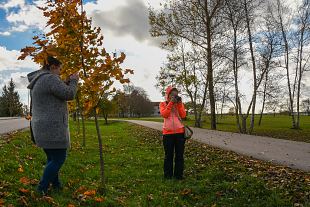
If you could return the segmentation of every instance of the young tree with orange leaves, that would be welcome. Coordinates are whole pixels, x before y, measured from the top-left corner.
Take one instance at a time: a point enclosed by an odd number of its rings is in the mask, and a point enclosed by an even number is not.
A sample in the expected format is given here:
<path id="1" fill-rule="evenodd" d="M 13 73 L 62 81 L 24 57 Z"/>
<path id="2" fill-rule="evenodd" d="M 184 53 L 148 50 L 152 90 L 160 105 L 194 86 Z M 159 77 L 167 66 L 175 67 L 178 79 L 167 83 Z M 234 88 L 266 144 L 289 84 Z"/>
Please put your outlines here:
<path id="1" fill-rule="evenodd" d="M 80 73 L 81 80 L 79 84 L 78 100 L 83 106 L 83 114 L 87 116 L 92 112 L 94 113 L 99 146 L 101 173 L 101 186 L 104 190 L 105 183 L 104 176 L 104 165 L 101 133 L 97 116 L 99 111 L 98 105 L 101 97 L 115 91 L 113 85 L 116 80 L 122 84 L 128 83 L 129 79 L 125 78 L 125 74 L 133 74 L 133 71 L 129 69 L 122 69 L 120 64 L 122 64 L 126 57 L 122 52 L 119 58 L 112 58 L 103 46 L 103 38 L 99 27 L 93 28 L 91 20 L 87 18 L 85 11 L 83 12 L 82 1 L 78 0 L 59 0 L 54 2 L 47 0 L 46 7 L 40 8 L 48 19 L 47 26 L 52 29 L 49 33 L 33 37 L 34 41 L 33 46 L 26 47 L 21 50 L 22 53 L 19 59 L 24 59 L 28 56 L 31 56 L 34 62 L 43 65 L 48 55 L 52 55 L 58 58 L 63 64 L 63 69 L 61 75 L 63 79 L 76 72 Z M 78 12 L 81 5 L 82 11 Z"/>

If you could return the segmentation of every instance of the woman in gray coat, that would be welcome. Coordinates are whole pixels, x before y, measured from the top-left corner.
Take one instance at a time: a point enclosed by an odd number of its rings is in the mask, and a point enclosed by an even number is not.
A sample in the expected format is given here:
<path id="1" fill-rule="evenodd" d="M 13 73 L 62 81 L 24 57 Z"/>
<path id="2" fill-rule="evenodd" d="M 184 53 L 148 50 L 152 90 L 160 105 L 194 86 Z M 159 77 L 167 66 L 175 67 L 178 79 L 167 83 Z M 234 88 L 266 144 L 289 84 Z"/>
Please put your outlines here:
<path id="1" fill-rule="evenodd" d="M 35 142 L 37 146 L 43 149 L 47 157 L 47 163 L 44 170 L 43 175 L 37 188 L 38 192 L 43 195 L 47 195 L 48 188 L 51 182 L 53 188 L 60 190 L 62 187 L 58 177 L 60 169 L 64 162 L 65 162 L 67 150 L 70 146 L 70 142 L 68 122 L 68 116 L 67 101 L 74 99 L 77 91 L 77 85 L 79 77 L 78 73 L 71 75 L 67 84 L 60 79 L 61 62 L 52 57 L 48 57 L 46 65 L 41 69 L 28 74 L 29 83 L 28 88 L 30 89 L 31 97 L 32 113 L 31 126 Z"/>

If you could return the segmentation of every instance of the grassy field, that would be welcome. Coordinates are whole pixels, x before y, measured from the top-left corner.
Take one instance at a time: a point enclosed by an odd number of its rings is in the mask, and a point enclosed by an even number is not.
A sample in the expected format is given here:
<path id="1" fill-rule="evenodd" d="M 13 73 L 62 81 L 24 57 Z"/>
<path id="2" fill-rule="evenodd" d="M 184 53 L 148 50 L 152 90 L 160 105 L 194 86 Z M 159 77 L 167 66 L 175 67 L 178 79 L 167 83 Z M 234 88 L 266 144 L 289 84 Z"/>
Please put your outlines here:
<path id="1" fill-rule="evenodd" d="M 4 136 L 0 139 L 0 206 L 66 206 L 70 207 L 77 206 L 200 206 L 208 207 L 233 206 L 239 207 L 244 206 L 259 206 L 263 207 L 280 206 L 299 206 L 310 207 L 310 173 L 299 171 L 238 155 L 232 152 L 225 151 L 192 141 L 187 141 L 185 155 L 185 180 L 181 181 L 173 180 L 164 180 L 162 171 L 163 161 L 163 152 L 160 132 L 123 122 L 113 122 L 108 125 L 101 124 L 103 137 L 106 178 L 106 192 L 103 196 L 97 192 L 99 181 L 99 160 L 97 140 L 95 133 L 94 122 L 88 121 L 86 126 L 87 132 L 87 144 L 85 148 L 81 147 L 81 136 L 76 135 L 74 122 L 70 122 L 72 146 L 68 158 L 61 172 L 61 178 L 64 184 L 64 189 L 62 193 L 52 192 L 49 197 L 38 198 L 34 193 L 35 187 L 42 172 L 45 161 L 45 156 L 41 150 L 32 145 L 28 131 Z"/>
<path id="2" fill-rule="evenodd" d="M 299 130 L 291 129 L 291 117 L 284 115 L 276 115 L 275 117 L 271 115 L 264 115 L 263 117 L 261 126 L 258 126 L 259 115 L 255 117 L 255 125 L 253 134 L 257 135 L 266 136 L 283 139 L 298 141 L 310 142 L 310 116 L 301 116 L 300 125 L 301 129 Z M 236 125 L 235 116 L 224 115 L 223 118 L 218 118 L 217 129 L 221 131 L 238 132 Z M 210 117 L 206 116 L 207 117 L 203 117 L 203 123 L 202 121 L 203 128 L 210 129 Z M 164 120 L 159 117 L 148 117 L 146 118 L 140 118 L 140 120 L 154 121 L 161 122 Z M 184 122 L 190 126 L 194 126 L 194 116 L 188 116 L 188 121 Z M 133 119 L 139 119 L 138 117 Z"/>

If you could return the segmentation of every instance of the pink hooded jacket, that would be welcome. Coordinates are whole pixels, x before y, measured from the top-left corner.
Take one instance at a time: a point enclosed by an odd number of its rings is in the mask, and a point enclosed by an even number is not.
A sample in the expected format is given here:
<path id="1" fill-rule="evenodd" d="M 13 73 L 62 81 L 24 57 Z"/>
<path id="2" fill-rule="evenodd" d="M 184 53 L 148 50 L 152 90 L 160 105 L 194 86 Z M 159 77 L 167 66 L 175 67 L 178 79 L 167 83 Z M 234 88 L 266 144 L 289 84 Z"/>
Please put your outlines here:
<path id="1" fill-rule="evenodd" d="M 170 93 L 175 88 L 170 86 L 166 89 L 166 101 L 160 103 L 160 113 L 161 115 L 164 119 L 163 130 L 163 134 L 169 134 L 184 133 L 184 125 L 181 123 L 180 118 L 184 118 L 186 117 L 186 113 L 185 108 L 183 103 L 178 103 L 168 102 L 168 98 Z"/>

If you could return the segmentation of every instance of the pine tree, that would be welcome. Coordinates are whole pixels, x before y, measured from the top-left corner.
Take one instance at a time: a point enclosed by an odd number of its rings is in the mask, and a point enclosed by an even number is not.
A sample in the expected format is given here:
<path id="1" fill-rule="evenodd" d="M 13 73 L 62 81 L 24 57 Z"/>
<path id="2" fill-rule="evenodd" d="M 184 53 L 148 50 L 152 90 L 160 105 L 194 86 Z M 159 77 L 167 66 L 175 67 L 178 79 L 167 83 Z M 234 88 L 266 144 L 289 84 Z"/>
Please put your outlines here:
<path id="1" fill-rule="evenodd" d="M 12 79 L 11 79 L 8 85 L 5 85 L 2 90 L 2 95 L 0 98 L 0 115 L 3 116 L 7 116 L 11 117 L 21 115 L 22 113 L 22 108 L 23 104 L 20 102 L 20 98 L 18 92 L 14 90 L 16 86 Z"/>

